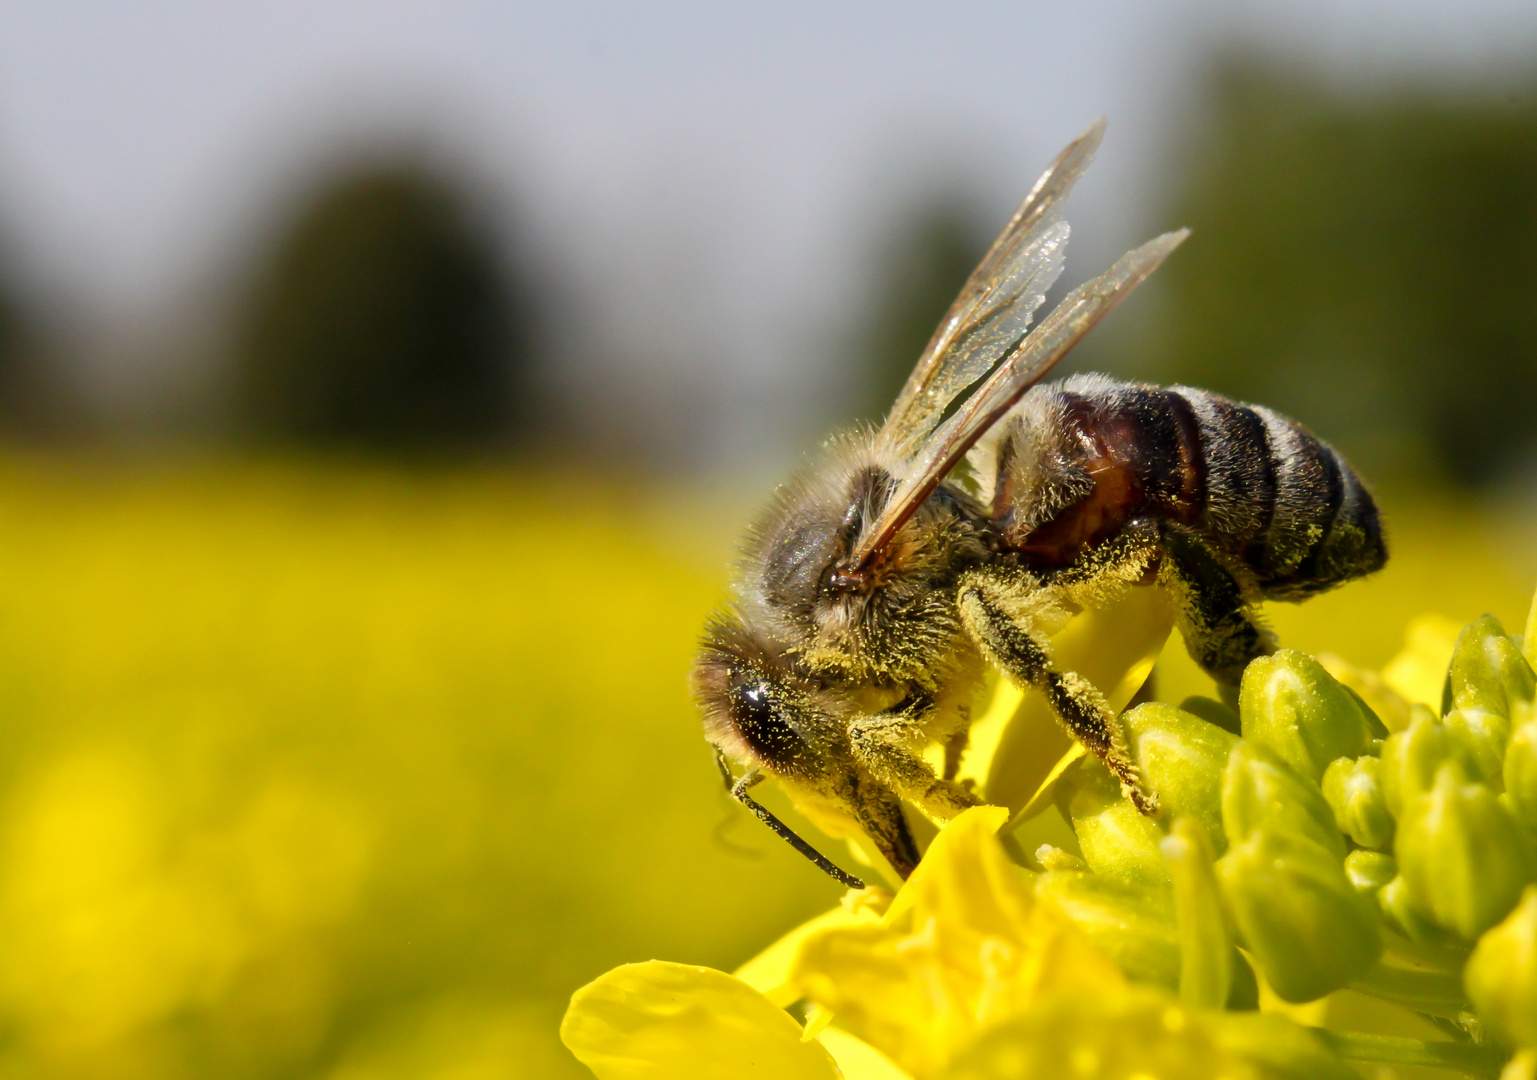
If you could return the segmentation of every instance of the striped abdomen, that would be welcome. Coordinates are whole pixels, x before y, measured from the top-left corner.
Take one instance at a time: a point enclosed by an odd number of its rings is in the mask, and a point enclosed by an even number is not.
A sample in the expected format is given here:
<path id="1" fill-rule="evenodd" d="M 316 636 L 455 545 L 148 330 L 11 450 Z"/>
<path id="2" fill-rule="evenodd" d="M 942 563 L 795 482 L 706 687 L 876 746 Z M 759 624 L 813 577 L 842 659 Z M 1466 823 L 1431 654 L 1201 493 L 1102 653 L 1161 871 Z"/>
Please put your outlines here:
<path id="1" fill-rule="evenodd" d="M 1297 601 L 1382 567 L 1387 556 L 1375 503 L 1351 468 L 1333 449 L 1290 420 L 1264 407 L 1241 405 L 1207 391 L 1186 387 L 1163 388 L 1090 376 L 1040 388 L 1038 399 L 1023 416 L 1016 436 L 1035 445 L 1035 460 L 1056 458 L 1056 464 L 1037 469 L 1029 487 L 1068 492 L 1056 508 L 1035 516 L 1026 533 L 1008 538 L 1009 546 L 1042 563 L 1062 565 L 1115 534 L 1130 519 L 1149 516 L 1186 525 L 1232 564 L 1247 569 L 1264 597 Z M 999 496 L 1013 500 L 1003 487 L 1006 467 L 1001 461 Z"/>

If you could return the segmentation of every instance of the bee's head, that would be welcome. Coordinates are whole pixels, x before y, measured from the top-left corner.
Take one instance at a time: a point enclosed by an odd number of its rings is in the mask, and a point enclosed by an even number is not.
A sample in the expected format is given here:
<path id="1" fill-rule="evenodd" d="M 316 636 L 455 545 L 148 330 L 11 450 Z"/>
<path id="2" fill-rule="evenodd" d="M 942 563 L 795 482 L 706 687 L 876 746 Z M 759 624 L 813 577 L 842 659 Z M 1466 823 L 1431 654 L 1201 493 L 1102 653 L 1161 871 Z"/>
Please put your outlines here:
<path id="1" fill-rule="evenodd" d="M 773 649 L 752 634 L 734 614 L 712 619 L 693 668 L 693 695 L 703 711 L 706 739 L 733 761 L 787 779 L 807 782 L 837 772 L 843 728 L 827 707 L 826 695 L 814 681 L 798 673 L 782 651 Z"/>
<path id="2" fill-rule="evenodd" d="M 934 650 L 946 647 L 960 627 L 948 589 L 960 569 L 981 556 L 983 548 L 969 517 L 948 492 L 936 492 L 863 567 L 850 568 L 848 558 L 866 525 L 877 517 L 898 486 L 891 470 L 868 459 L 845 453 L 782 489 L 751 535 L 744 559 L 740 593 L 753 622 L 764 624 L 774 636 L 791 643 L 800 660 L 814 669 L 829 669 L 859 681 L 901 680 L 931 669 Z"/>
<path id="3" fill-rule="evenodd" d="M 746 792 L 766 773 L 788 784 L 798 808 L 809 814 L 816 808 L 813 819 L 836 836 L 859 830 L 888 838 L 882 850 L 904 877 L 916 865 L 918 854 L 895 797 L 882 785 L 862 776 L 849 746 L 850 699 L 798 670 L 784 653 L 755 636 L 734 612 L 713 619 L 692 672 L 694 695 L 703 710 L 707 740 L 716 748 L 730 793 L 800 853 L 846 886 L 862 890 L 864 881 L 840 869 Z M 747 770 L 735 777 L 728 763 L 733 762 Z"/>

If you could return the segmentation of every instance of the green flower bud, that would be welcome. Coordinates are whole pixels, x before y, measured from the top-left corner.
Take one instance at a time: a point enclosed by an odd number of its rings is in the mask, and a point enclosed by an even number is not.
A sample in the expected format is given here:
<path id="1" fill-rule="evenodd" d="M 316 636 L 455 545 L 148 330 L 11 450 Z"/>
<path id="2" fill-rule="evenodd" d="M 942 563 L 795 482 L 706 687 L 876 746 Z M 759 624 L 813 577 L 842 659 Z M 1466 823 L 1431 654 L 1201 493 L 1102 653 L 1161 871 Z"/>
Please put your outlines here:
<path id="1" fill-rule="evenodd" d="M 1468 995 L 1481 1017 L 1503 1041 L 1527 1049 L 1537 1049 L 1537 887 L 1528 887 L 1515 911 L 1481 937 L 1465 968 L 1464 981 Z"/>
<path id="2" fill-rule="evenodd" d="M 1213 1035 L 1218 1045 L 1260 1068 L 1260 1075 L 1269 1080 L 1359 1080 L 1360 1075 L 1320 1040 L 1314 1032 L 1284 1017 L 1272 1014 L 1225 1014 L 1213 1020 Z"/>
<path id="3" fill-rule="evenodd" d="M 1347 877 L 1358 892 L 1373 896 L 1397 875 L 1396 861 L 1392 856 L 1378 851 L 1357 850 L 1349 853 L 1344 860 L 1344 867 Z"/>
<path id="4" fill-rule="evenodd" d="M 1181 702 L 1179 708 L 1183 711 L 1196 716 L 1236 736 L 1241 733 L 1241 722 L 1237 712 L 1215 699 L 1202 696 L 1189 696 Z"/>
<path id="5" fill-rule="evenodd" d="M 1336 825 L 1360 846 L 1385 850 L 1393 835 L 1394 821 L 1385 801 L 1379 779 L 1380 761 L 1375 757 L 1363 756 L 1355 759 L 1343 758 L 1335 760 L 1324 772 L 1321 788 L 1324 797 L 1333 811 Z"/>
<path id="6" fill-rule="evenodd" d="M 1455 937 L 1428 918 L 1411 902 L 1408 888 L 1402 876 L 1395 876 L 1376 892 L 1379 909 L 1388 925 L 1410 941 L 1424 946 L 1443 947 L 1451 945 L 1456 941 Z"/>
<path id="7" fill-rule="evenodd" d="M 1306 838 L 1263 827 L 1252 832 L 1217 862 L 1218 879 L 1243 942 L 1277 995 L 1290 1002 L 1309 1002 L 1349 983 L 1372 966 L 1381 952 L 1380 917 L 1374 904 L 1351 885 L 1336 853 Z"/>
<path id="8" fill-rule="evenodd" d="M 1195 818 L 1209 837 L 1213 847 L 1219 853 L 1227 848 L 1221 820 L 1221 794 L 1224 771 L 1231 752 L 1239 740 L 1236 736 L 1192 714 L 1162 703 L 1141 704 L 1123 715 L 1123 721 L 1130 735 L 1133 754 L 1151 788 L 1157 792 L 1166 821 L 1185 815 Z"/>
<path id="9" fill-rule="evenodd" d="M 1523 654 L 1531 666 L 1537 671 L 1537 593 L 1534 594 L 1525 625 L 1523 640 Z"/>
<path id="10" fill-rule="evenodd" d="M 1159 845 L 1170 867 L 1181 958 L 1179 990 L 1181 1001 L 1193 1008 L 1220 1009 L 1227 1000 L 1232 977 L 1233 949 L 1212 862 L 1211 846 L 1204 829 L 1193 816 L 1176 819 L 1169 835 Z"/>
<path id="11" fill-rule="evenodd" d="M 1427 708 L 1416 706 L 1409 727 L 1392 735 L 1385 741 L 1381 750 L 1379 780 L 1387 805 L 1395 817 L 1401 817 L 1407 803 L 1430 788 L 1442 766 L 1450 764 L 1466 777 L 1477 775 L 1477 768 L 1460 737 L 1440 723 Z"/>
<path id="12" fill-rule="evenodd" d="M 1172 990 L 1179 988 L 1180 954 L 1173 899 L 1168 889 L 1115 880 L 1093 873 L 1051 870 L 1036 877 L 1036 897 L 1055 905 L 1133 980 L 1156 983 Z"/>
<path id="13" fill-rule="evenodd" d="M 1320 654 L 1317 658 L 1327 671 L 1359 700 L 1365 709 L 1374 737 L 1385 739 L 1390 732 L 1400 730 L 1408 724 L 1410 704 L 1399 692 L 1391 687 L 1379 673 L 1358 668 L 1335 655 Z"/>
<path id="14" fill-rule="evenodd" d="M 1088 871 L 1090 868 L 1082 858 L 1067 851 L 1049 844 L 1041 844 L 1035 852 L 1035 860 L 1043 870 Z"/>
<path id="15" fill-rule="evenodd" d="M 1443 704 L 1443 713 L 1454 708 L 1465 711 L 1493 713 L 1508 719 L 1516 708 L 1530 705 L 1537 694 L 1537 675 L 1515 644 L 1506 636 L 1500 623 L 1493 616 L 1485 615 L 1468 626 L 1459 637 L 1450 664 Z"/>
<path id="16" fill-rule="evenodd" d="M 1094 873 L 1051 871 L 1036 876 L 1036 898 L 1055 905 L 1134 981 L 1154 983 L 1175 991 L 1181 983 L 1182 957 L 1173 895 L 1169 889 L 1113 880 Z M 1236 949 L 1229 946 L 1230 983 L 1226 1003 L 1230 1009 L 1257 1009 L 1258 994 L 1255 976 Z"/>
<path id="17" fill-rule="evenodd" d="M 1223 822 L 1230 846 L 1262 827 L 1310 839 L 1333 854 L 1336 859 L 1344 858 L 1345 845 L 1332 811 L 1317 787 L 1299 776 L 1268 749 L 1244 739 L 1231 752 L 1224 775 L 1221 802 Z"/>
<path id="18" fill-rule="evenodd" d="M 1486 784 L 1498 792 L 1503 790 L 1503 762 L 1510 733 L 1510 721 L 1505 715 L 1486 710 L 1453 708 L 1442 720 L 1449 736 L 1462 747 L 1466 760 L 1471 765 L 1470 778 Z"/>
<path id="19" fill-rule="evenodd" d="M 1533 859 L 1529 839 L 1493 791 L 1484 784 L 1465 783 L 1451 765 L 1441 768 L 1431 789 L 1409 801 L 1399 821 L 1396 854 L 1410 903 L 1421 913 L 1470 942 L 1509 912 L 1527 883 L 1533 880 Z"/>
<path id="20" fill-rule="evenodd" d="M 1537 717 L 1526 722 L 1514 731 L 1507 744 L 1502 770 L 1502 776 L 1505 789 L 1505 802 L 1516 818 L 1533 834 L 1537 834 Z"/>
<path id="21" fill-rule="evenodd" d="M 1313 657 L 1285 648 L 1274 655 L 1253 660 L 1244 671 L 1239 697 L 1243 737 L 1265 745 L 1305 778 L 1318 782 L 1329 763 L 1340 757 L 1355 757 L 1367 752 L 1374 728 L 1360 700 L 1332 677 Z"/>
<path id="22" fill-rule="evenodd" d="M 1168 872 L 1158 846 L 1162 833 L 1154 821 L 1141 813 L 1123 796 L 1120 785 L 1097 759 L 1085 756 L 1064 772 L 1056 787 L 1055 800 L 1076 834 L 1084 860 L 1098 874 L 1128 883 L 1167 887 Z"/>

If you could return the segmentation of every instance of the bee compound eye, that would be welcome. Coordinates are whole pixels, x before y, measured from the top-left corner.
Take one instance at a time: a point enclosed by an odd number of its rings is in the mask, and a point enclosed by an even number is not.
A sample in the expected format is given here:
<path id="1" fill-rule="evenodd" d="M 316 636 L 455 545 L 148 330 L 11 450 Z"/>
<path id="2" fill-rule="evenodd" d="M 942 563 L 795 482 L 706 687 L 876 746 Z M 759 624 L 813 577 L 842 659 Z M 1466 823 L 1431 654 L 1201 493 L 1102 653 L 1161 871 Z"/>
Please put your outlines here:
<path id="1" fill-rule="evenodd" d="M 780 771 L 789 771 L 803 755 L 805 748 L 802 738 L 789 721 L 784 691 L 765 680 L 750 680 L 737 685 L 730 693 L 731 713 L 739 734 L 763 763 Z"/>

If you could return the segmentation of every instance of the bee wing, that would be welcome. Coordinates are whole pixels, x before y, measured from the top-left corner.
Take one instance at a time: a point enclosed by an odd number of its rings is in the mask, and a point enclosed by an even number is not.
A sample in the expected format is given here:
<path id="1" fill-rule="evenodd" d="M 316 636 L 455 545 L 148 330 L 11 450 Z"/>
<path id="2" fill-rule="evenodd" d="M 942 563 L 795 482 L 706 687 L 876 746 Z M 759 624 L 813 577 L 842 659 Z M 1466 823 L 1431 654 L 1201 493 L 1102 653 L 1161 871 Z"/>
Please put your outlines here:
<path id="1" fill-rule="evenodd" d="M 930 435 L 951 402 L 967 387 L 986 374 L 1005 353 L 1019 342 L 1046 293 L 1061 273 L 1069 226 L 1057 219 L 1057 207 L 1090 162 L 1106 127 L 1101 118 L 1059 154 L 1034 186 L 967 281 L 933 335 L 894 404 L 882 429 L 883 440 L 900 451 L 911 450 Z"/>
<path id="2" fill-rule="evenodd" d="M 1105 274 L 1082 285 L 1066 296 L 1037 328 L 1016 345 L 995 372 L 943 424 L 924 447 L 880 514 L 868 524 L 847 561 L 848 566 L 859 569 L 884 545 L 970 449 L 1016 402 L 1104 317 L 1139 284 L 1146 279 L 1189 234 L 1183 229 L 1162 235 L 1123 256 Z"/>

